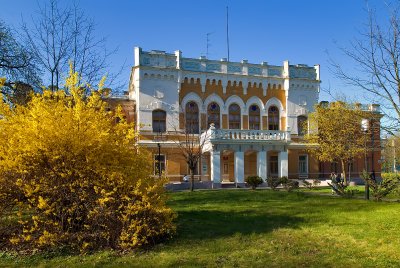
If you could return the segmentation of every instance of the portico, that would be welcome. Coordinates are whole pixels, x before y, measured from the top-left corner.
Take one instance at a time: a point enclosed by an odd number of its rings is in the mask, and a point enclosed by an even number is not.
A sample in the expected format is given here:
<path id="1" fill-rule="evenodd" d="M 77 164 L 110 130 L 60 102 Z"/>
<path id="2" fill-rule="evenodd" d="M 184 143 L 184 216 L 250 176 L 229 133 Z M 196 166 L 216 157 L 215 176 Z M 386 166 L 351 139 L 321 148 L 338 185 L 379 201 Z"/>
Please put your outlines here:
<path id="1" fill-rule="evenodd" d="M 245 177 L 253 175 L 260 176 L 265 182 L 268 176 L 288 176 L 288 153 L 287 148 L 290 141 L 290 133 L 286 131 L 247 130 L 231 130 L 217 129 L 212 124 L 209 129 L 202 134 L 203 149 L 203 153 L 209 153 L 210 161 L 210 175 L 213 187 L 218 188 L 223 182 L 234 182 L 240 185 L 244 185 L 245 181 Z M 275 161 L 269 160 L 277 157 L 277 166 L 274 168 Z M 255 164 L 255 169 L 252 165 Z"/>

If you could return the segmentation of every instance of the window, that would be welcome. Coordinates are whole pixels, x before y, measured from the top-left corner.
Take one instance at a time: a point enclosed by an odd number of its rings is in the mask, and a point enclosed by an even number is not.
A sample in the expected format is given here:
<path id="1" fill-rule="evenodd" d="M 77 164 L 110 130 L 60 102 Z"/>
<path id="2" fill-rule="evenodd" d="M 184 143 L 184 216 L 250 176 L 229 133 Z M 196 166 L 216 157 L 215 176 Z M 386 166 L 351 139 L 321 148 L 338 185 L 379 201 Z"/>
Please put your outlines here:
<path id="1" fill-rule="evenodd" d="M 308 163 L 307 155 L 299 155 L 299 164 L 298 168 L 299 174 L 308 174 L 308 165 L 307 161 Z"/>
<path id="2" fill-rule="evenodd" d="M 271 130 L 279 130 L 279 111 L 277 107 L 275 106 L 270 106 L 268 110 L 268 129 Z"/>
<path id="3" fill-rule="evenodd" d="M 331 165 L 331 172 L 333 172 L 337 173 L 338 171 L 338 163 L 336 162 L 332 162 Z"/>
<path id="4" fill-rule="evenodd" d="M 269 167 L 270 171 L 269 174 L 274 177 L 278 176 L 278 156 L 270 156 Z"/>
<path id="5" fill-rule="evenodd" d="M 161 169 L 161 175 L 164 171 L 165 173 L 165 166 L 166 160 L 165 155 L 160 155 L 156 154 L 155 156 L 154 154 L 154 173 L 155 175 L 159 175 Z"/>
<path id="6" fill-rule="evenodd" d="M 229 129 L 241 129 L 241 113 L 240 108 L 238 104 L 231 104 L 229 107 Z"/>
<path id="7" fill-rule="evenodd" d="M 258 106 L 256 105 L 251 105 L 249 108 L 249 129 L 259 130 L 260 128 L 260 110 Z"/>
<path id="8" fill-rule="evenodd" d="M 166 130 L 166 112 L 162 110 L 154 110 L 152 113 L 152 122 L 153 132 L 165 132 Z"/>
<path id="9" fill-rule="evenodd" d="M 214 102 L 213 102 L 209 104 L 207 108 L 207 117 L 208 115 L 207 122 L 207 128 L 209 127 L 211 123 L 213 123 L 216 129 L 220 128 L 220 108 L 218 104 Z"/>
<path id="10" fill-rule="evenodd" d="M 307 117 L 305 116 L 298 116 L 297 120 L 298 134 L 300 136 L 304 135 L 305 133 L 306 135 L 306 131 L 305 122 L 307 121 Z"/>
<path id="11" fill-rule="evenodd" d="M 198 134 L 199 132 L 199 112 L 198 105 L 194 102 L 192 101 L 187 103 L 185 108 L 186 124 L 186 132 L 192 134 Z"/>

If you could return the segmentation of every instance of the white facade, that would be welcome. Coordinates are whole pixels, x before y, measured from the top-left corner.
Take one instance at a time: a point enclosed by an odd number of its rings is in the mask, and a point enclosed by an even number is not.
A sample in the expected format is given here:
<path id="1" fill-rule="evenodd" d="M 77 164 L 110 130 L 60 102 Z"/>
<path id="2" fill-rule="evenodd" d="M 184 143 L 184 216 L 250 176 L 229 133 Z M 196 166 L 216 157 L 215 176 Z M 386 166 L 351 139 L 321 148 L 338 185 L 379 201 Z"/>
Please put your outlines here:
<path id="1" fill-rule="evenodd" d="M 203 151 L 208 154 L 208 160 L 202 164 L 211 181 L 215 184 L 222 182 L 227 168 L 225 164 L 228 160 L 228 151 L 232 158 L 233 170 L 229 176 L 233 176 L 236 183 L 243 183 L 246 176 L 255 173 L 265 180 L 273 168 L 279 176 L 288 176 L 289 166 L 289 151 L 292 145 L 298 149 L 304 148 L 291 137 L 298 135 L 298 116 L 306 116 L 318 101 L 320 85 L 320 69 L 318 64 L 312 67 L 304 65 L 290 65 L 288 61 L 284 61 L 282 66 L 269 65 L 265 62 L 258 64 L 252 64 L 244 60 L 240 62 L 227 62 L 226 59 L 216 60 L 209 60 L 204 57 L 198 59 L 184 58 L 179 50 L 172 54 L 154 50 L 147 52 L 137 47 L 135 51 L 135 64 L 132 69 L 129 93 L 129 98 L 136 102 L 137 125 L 142 136 L 154 134 L 152 126 L 152 111 L 157 110 L 166 111 L 166 134 L 179 129 L 179 121 L 187 103 L 196 103 L 199 111 L 199 123 L 202 115 L 207 118 L 209 104 L 214 103 L 220 108 L 219 121 L 221 125 L 220 129 L 211 128 L 205 131 L 204 122 L 200 123 L 200 128 L 203 133 L 203 138 L 208 139 Z M 240 129 L 229 129 L 228 124 L 230 119 L 229 108 L 233 103 L 240 106 Z M 275 107 L 279 112 L 279 122 L 277 130 L 268 129 L 268 112 L 270 107 Z M 259 109 L 259 129 L 249 129 L 249 110 L 255 104 Z M 184 83 L 200 85 L 201 89 L 182 93 Z M 255 168 L 246 171 L 245 167 L 251 154 L 255 154 Z M 206 86 L 211 84 L 221 84 L 223 93 L 211 92 Z M 278 161 L 276 169 L 271 167 L 271 151 Z M 278 97 L 270 93 L 277 90 L 284 93 L 282 97 Z M 154 142 L 146 139 L 141 143 L 150 146 Z M 241 91 L 227 91 L 233 86 L 241 89 Z M 254 94 L 255 87 L 258 91 Z"/>

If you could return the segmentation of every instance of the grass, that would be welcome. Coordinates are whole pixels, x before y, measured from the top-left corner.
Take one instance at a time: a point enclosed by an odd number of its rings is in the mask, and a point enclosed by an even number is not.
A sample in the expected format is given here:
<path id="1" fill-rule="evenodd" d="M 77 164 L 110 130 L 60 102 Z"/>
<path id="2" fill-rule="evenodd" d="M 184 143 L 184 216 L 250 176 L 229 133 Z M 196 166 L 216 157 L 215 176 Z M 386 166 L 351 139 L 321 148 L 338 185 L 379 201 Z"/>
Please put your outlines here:
<path id="1" fill-rule="evenodd" d="M 106 251 L 84 256 L 72 256 L 60 254 L 39 254 L 29 257 L 17 256 L 6 253 L 0 253 L 0 267 L 21 267 L 25 266 L 44 267 L 398 267 L 400 263 L 400 236 L 398 232 L 400 225 L 400 204 L 394 202 L 388 203 L 367 202 L 361 199 L 344 199 L 328 195 L 322 196 L 300 192 L 289 193 L 269 190 L 222 190 L 218 191 L 179 192 L 170 194 L 169 204 L 178 214 L 178 233 L 175 238 L 148 251 L 143 251 L 121 255 L 111 251 Z"/>

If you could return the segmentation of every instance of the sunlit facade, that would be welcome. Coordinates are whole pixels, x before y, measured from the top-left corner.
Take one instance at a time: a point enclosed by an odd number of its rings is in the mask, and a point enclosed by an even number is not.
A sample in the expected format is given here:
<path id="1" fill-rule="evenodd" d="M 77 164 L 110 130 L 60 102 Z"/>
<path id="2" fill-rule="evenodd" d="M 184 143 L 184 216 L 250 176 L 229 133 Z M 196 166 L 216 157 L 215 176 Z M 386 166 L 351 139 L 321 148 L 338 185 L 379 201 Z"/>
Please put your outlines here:
<path id="1" fill-rule="evenodd" d="M 172 181 L 182 181 L 183 176 L 190 173 L 185 160 L 176 143 L 184 132 L 202 136 L 207 139 L 203 151 L 203 155 L 196 171 L 196 178 L 215 187 L 225 183 L 243 184 L 246 176 L 257 175 L 265 179 L 270 176 L 276 177 L 287 176 L 294 179 L 313 178 L 320 178 L 327 175 L 321 173 L 321 163 L 308 154 L 305 144 L 301 142 L 303 136 L 307 131 L 304 127 L 308 114 L 318 102 L 320 86 L 320 65 L 308 66 L 303 64 L 291 65 L 288 61 L 284 61 L 282 66 L 269 65 L 266 61 L 259 64 L 252 64 L 244 60 L 240 62 L 229 62 L 225 59 L 211 60 L 202 57 L 198 59 L 182 57 L 182 52 L 167 53 L 163 51 L 144 51 L 136 46 L 134 65 L 132 69 L 127 99 L 133 103 L 131 113 L 140 134 L 139 144 L 149 149 L 153 154 L 155 176 L 159 172 L 158 167 L 162 165 L 162 172 Z M 158 144 L 162 151 L 158 157 Z"/>

